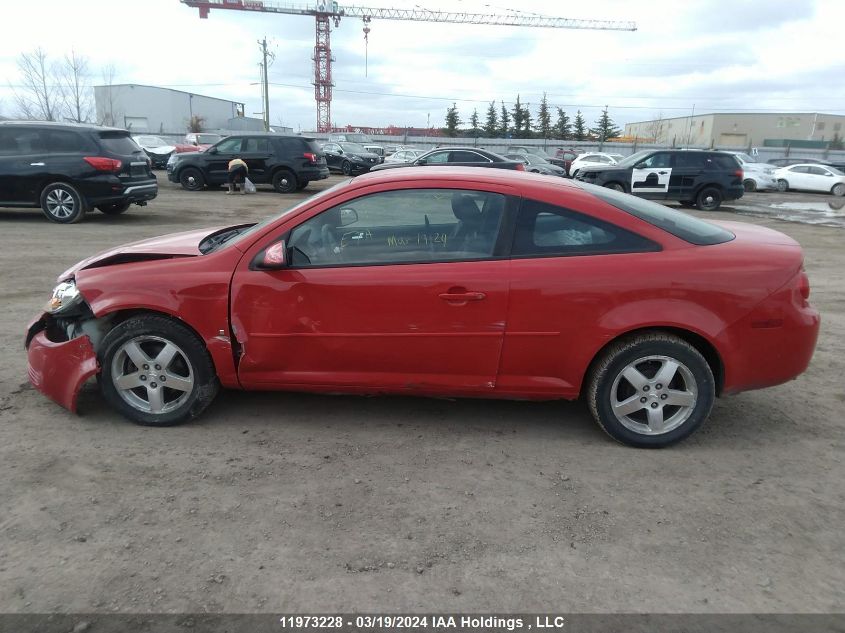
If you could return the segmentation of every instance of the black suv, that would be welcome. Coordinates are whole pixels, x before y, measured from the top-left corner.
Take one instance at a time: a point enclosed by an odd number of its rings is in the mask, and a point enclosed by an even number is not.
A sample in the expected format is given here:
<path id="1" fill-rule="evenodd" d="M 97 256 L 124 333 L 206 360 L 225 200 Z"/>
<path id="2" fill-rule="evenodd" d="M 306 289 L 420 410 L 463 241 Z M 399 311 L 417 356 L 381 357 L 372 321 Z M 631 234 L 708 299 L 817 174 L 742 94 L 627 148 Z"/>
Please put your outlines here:
<path id="1" fill-rule="evenodd" d="M 17 207 L 40 207 L 47 218 L 58 223 L 73 223 L 82 219 L 87 211 L 95 207 L 107 215 L 124 213 L 132 203 L 142 205 L 157 196 L 158 186 L 145 153 L 131 138 L 129 131 L 84 124 L 67 124 L 43 122 L 0 121 L 0 206 Z"/>
<path id="2" fill-rule="evenodd" d="M 323 152 L 313 138 L 257 132 L 231 135 L 221 140 L 204 151 L 176 154 L 171 155 L 167 165 L 167 174 L 170 181 L 180 183 L 183 188 L 193 191 L 203 189 L 206 185 L 218 186 L 227 182 L 229 161 L 238 157 L 246 162 L 248 167 L 248 177 L 254 184 L 269 183 L 280 193 L 291 193 L 305 188 L 310 181 L 328 178 L 329 172 Z"/>
<path id="3" fill-rule="evenodd" d="M 723 201 L 741 198 L 744 192 L 742 167 L 736 157 L 724 152 L 700 150 L 645 150 L 634 154 L 611 166 L 581 167 L 574 179 L 655 200 L 679 200 L 683 206 L 695 206 L 701 210 L 717 210 Z"/>

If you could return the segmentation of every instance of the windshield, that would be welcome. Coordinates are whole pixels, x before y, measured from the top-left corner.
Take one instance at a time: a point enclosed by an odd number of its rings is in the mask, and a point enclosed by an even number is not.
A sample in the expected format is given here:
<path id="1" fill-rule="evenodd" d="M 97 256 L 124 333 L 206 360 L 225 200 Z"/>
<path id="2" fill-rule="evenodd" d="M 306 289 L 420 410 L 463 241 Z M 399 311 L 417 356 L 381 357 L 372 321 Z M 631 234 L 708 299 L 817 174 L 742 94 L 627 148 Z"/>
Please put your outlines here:
<path id="1" fill-rule="evenodd" d="M 201 144 L 213 144 L 218 142 L 223 138 L 221 135 L 213 134 L 197 134 L 197 142 Z"/>
<path id="2" fill-rule="evenodd" d="M 643 150 L 627 157 L 618 162 L 619 166 L 627 167 L 632 165 L 638 162 L 648 156 L 654 152 L 654 150 Z"/>
<path id="3" fill-rule="evenodd" d="M 363 134 L 346 134 L 345 137 L 349 142 L 356 143 L 366 143 L 370 142 L 369 137 Z"/>
<path id="4" fill-rule="evenodd" d="M 348 185 L 353 180 L 350 178 L 342 181 L 333 186 L 307 198 L 291 207 L 283 210 L 278 214 L 270 216 L 258 223 L 251 225 L 243 225 L 229 228 L 208 237 L 219 237 L 225 231 L 231 231 L 238 230 L 227 236 L 222 241 L 218 239 L 216 244 L 206 252 L 211 252 L 223 244 L 234 244 L 238 243 L 288 214 L 292 213 L 325 197 L 330 197 L 336 194 L 338 190 Z"/>
<path id="5" fill-rule="evenodd" d="M 160 137 L 154 136 L 139 136 L 137 138 L 140 145 L 144 146 L 157 147 L 169 145 L 169 143 Z"/>
<path id="6" fill-rule="evenodd" d="M 355 143 L 340 143 L 341 147 L 345 152 L 352 153 L 366 153 L 367 151 L 362 145 Z"/>
<path id="7" fill-rule="evenodd" d="M 845 172 L 838 168 L 832 167 L 827 167 L 827 169 L 833 173 L 838 176 L 842 176 L 845 175 Z"/>

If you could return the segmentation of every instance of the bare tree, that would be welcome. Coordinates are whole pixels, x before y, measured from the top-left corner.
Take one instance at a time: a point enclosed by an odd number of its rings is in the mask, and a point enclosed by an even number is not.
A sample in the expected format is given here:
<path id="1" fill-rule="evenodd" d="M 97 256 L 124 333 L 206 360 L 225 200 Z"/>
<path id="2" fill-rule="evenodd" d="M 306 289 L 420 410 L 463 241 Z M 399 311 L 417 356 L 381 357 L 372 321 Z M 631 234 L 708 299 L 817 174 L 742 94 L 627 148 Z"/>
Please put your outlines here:
<path id="1" fill-rule="evenodd" d="M 658 143 L 662 142 L 662 138 L 666 130 L 666 123 L 662 111 L 656 115 L 655 119 L 648 123 L 647 127 L 646 127 L 648 135 L 650 136 L 654 143 Z"/>
<path id="2" fill-rule="evenodd" d="M 20 74 L 20 92 L 15 91 L 15 99 L 21 116 L 28 119 L 32 119 L 52 121 L 58 116 L 60 107 L 60 100 L 56 86 L 55 69 L 48 59 L 46 52 L 40 47 L 29 53 L 23 53 L 19 56 L 17 64 Z"/>
<path id="3" fill-rule="evenodd" d="M 72 50 L 70 55 L 66 55 L 57 70 L 58 83 L 65 117 L 70 120 L 77 122 L 87 122 L 91 120 L 92 110 L 89 64 L 87 59 Z"/>
<path id="4" fill-rule="evenodd" d="M 121 114 L 115 111 L 114 84 L 117 73 L 116 67 L 112 64 L 108 64 L 107 66 L 103 67 L 101 73 L 102 79 L 105 89 L 105 94 L 102 105 L 97 115 L 99 125 L 112 126 L 117 125 L 117 121 L 121 118 Z"/>
<path id="5" fill-rule="evenodd" d="M 203 131 L 206 120 L 204 116 L 198 115 L 192 115 L 188 122 L 188 131 L 194 133 L 198 133 Z"/>

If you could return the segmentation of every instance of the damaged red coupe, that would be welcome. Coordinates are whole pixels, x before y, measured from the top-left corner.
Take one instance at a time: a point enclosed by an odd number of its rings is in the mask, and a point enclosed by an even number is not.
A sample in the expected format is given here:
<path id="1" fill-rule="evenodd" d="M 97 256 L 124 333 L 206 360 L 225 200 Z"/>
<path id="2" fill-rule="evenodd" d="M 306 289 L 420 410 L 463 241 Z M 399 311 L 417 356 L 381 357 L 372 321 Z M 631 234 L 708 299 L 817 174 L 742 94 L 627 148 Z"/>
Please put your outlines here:
<path id="1" fill-rule="evenodd" d="M 204 411 L 221 387 L 233 389 L 531 399 L 585 399 L 598 424 L 615 439 L 632 446 L 663 447 L 687 437 L 706 420 L 716 396 L 780 384 L 802 373 L 810 362 L 819 329 L 819 313 L 808 303 L 809 285 L 799 244 L 777 231 L 741 223 L 711 223 L 630 195 L 551 177 L 501 170 L 434 167 L 392 170 L 347 180 L 260 224 L 200 230 L 138 242 L 88 258 L 61 274 L 46 311 L 31 324 L 26 338 L 31 382 L 43 393 L 73 411 L 82 383 L 97 374 L 102 395 L 114 408 L 135 423 L 162 426 L 184 422 Z"/>

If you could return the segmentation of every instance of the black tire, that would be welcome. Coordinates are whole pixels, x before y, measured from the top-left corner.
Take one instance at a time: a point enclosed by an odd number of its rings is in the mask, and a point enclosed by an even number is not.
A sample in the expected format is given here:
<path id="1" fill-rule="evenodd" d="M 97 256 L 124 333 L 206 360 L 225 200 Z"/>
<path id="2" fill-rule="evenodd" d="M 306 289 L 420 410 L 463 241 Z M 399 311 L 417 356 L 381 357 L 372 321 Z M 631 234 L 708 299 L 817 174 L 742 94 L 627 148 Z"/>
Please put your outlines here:
<path id="1" fill-rule="evenodd" d="M 831 194 L 838 197 L 845 196 L 845 184 L 841 183 L 837 183 L 839 184 L 834 185 L 831 190 Z"/>
<path id="2" fill-rule="evenodd" d="M 786 192 L 789 190 L 789 186 L 788 181 L 787 181 L 783 179 L 779 179 L 777 182 L 778 190 L 780 192 Z"/>
<path id="3" fill-rule="evenodd" d="M 604 185 L 605 187 L 619 192 L 623 192 L 624 194 L 625 190 L 624 186 L 620 183 L 616 182 L 611 182 Z"/>
<path id="4" fill-rule="evenodd" d="M 696 198 L 696 206 L 699 210 L 706 211 L 716 211 L 720 207 L 722 200 L 722 193 L 718 188 L 712 187 L 704 187 L 699 193 Z"/>
<path id="5" fill-rule="evenodd" d="M 40 198 L 40 205 L 45 216 L 50 220 L 57 223 L 66 224 L 76 223 L 83 218 L 87 210 L 85 201 L 76 189 L 68 183 L 62 182 L 56 182 L 49 185 L 43 189 Z"/>
<path id="6" fill-rule="evenodd" d="M 757 189 L 756 182 L 751 179 L 747 179 L 743 182 L 744 192 L 755 192 Z"/>
<path id="7" fill-rule="evenodd" d="M 103 339 L 98 355 L 101 370 L 99 381 L 101 393 L 111 406 L 134 423 L 147 426 L 171 426 L 185 422 L 199 415 L 213 400 L 219 389 L 219 384 L 211 357 L 202 341 L 187 327 L 172 319 L 156 315 L 142 315 L 128 319 L 114 327 Z M 148 364 L 135 363 L 124 346 L 133 343 L 143 353 L 142 360 L 149 360 Z M 167 345 L 177 348 L 171 359 L 162 366 L 155 364 Z M 119 389 L 115 381 L 122 377 L 131 379 L 137 375 L 137 386 Z M 153 394 L 159 394 L 161 412 L 150 411 L 158 401 Z M 172 388 L 166 383 L 169 376 L 171 385 L 180 384 L 179 388 Z"/>
<path id="8" fill-rule="evenodd" d="M 569 176 L 574 179 L 576 177 L 580 170 L 578 169 L 577 169 Z"/>
<path id="9" fill-rule="evenodd" d="M 104 205 L 98 205 L 96 208 L 101 212 L 107 215 L 117 215 L 121 214 L 125 212 L 131 207 L 131 203 L 127 201 L 126 202 L 116 203 Z"/>
<path id="10" fill-rule="evenodd" d="M 308 180 L 301 180 L 297 185 L 296 190 L 299 191 L 303 190 L 308 186 L 309 182 Z"/>
<path id="11" fill-rule="evenodd" d="M 280 193 L 293 193 L 297 191 L 298 183 L 297 179 L 294 173 L 286 169 L 283 169 L 276 172 L 273 176 L 272 183 L 275 190 Z"/>
<path id="12" fill-rule="evenodd" d="M 199 169 L 192 167 L 186 167 L 179 172 L 179 182 L 183 189 L 190 191 L 198 191 L 204 188 L 205 184 L 205 179 L 202 173 Z"/>
<path id="13" fill-rule="evenodd" d="M 341 170 L 343 174 L 347 176 L 351 176 L 352 174 L 352 166 L 350 162 L 348 160 L 344 160 L 341 166 Z"/>
<path id="14" fill-rule="evenodd" d="M 711 369 L 701 353 L 682 339 L 666 333 L 654 332 L 635 336 L 612 344 L 595 364 L 587 383 L 587 402 L 594 419 L 605 432 L 620 443 L 639 448 L 662 448 L 676 443 L 688 437 L 702 425 L 710 413 L 715 397 L 715 382 Z M 679 365 L 666 385 L 655 381 L 660 378 L 657 373 L 647 376 L 651 367 L 657 372 L 662 368 L 670 368 L 669 360 Z M 633 365 L 640 377 L 647 378 L 646 384 L 636 389 L 622 374 Z M 692 401 L 689 406 L 662 405 L 662 401 L 679 395 Z M 665 431 L 655 426 L 655 432 L 651 432 L 650 409 L 658 413 L 666 426 Z M 621 405 L 627 402 L 637 409 L 618 417 L 613 408 L 614 401 Z M 692 391 L 687 382 L 695 387 Z"/>

